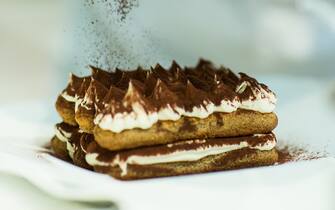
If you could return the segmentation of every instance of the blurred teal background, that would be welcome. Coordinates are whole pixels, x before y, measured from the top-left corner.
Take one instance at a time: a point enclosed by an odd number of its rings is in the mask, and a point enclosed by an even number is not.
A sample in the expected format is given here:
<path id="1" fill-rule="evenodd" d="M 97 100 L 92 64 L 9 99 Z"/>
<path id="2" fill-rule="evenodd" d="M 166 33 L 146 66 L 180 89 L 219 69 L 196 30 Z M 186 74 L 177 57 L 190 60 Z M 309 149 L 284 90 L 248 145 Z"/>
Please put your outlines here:
<path id="1" fill-rule="evenodd" d="M 148 67 L 158 62 L 167 67 L 173 58 L 183 65 L 195 65 L 199 57 L 207 58 L 219 65 L 223 64 L 237 71 L 243 71 L 256 76 L 277 75 L 292 77 L 335 78 L 335 61 L 334 57 L 335 43 L 335 2 L 326 0 L 313 1 L 309 0 L 233 1 L 214 0 L 206 1 L 172 0 L 167 1 L 137 0 L 124 21 L 120 21 L 120 16 L 115 12 L 118 8 L 117 1 L 109 1 L 109 5 L 100 2 L 88 5 L 89 1 L 43 0 L 0 0 L 0 74 L 0 99 L 3 105 L 24 101 L 45 100 L 51 105 L 57 94 L 66 84 L 69 72 L 74 72 L 80 75 L 87 74 L 87 65 L 92 64 L 107 68 L 119 67 L 129 69 L 134 68 L 138 65 Z"/>

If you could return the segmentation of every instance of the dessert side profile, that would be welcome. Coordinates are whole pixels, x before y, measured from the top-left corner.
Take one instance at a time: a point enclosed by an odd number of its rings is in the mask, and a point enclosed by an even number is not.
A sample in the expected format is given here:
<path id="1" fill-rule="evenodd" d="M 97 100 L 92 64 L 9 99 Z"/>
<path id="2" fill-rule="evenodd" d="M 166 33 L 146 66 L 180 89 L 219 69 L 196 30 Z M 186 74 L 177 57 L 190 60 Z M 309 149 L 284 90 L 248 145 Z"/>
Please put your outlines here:
<path id="1" fill-rule="evenodd" d="M 272 131 L 277 126 L 278 120 L 274 111 L 277 99 L 275 94 L 265 85 L 244 73 L 234 74 L 230 69 L 223 67 L 215 67 L 210 61 L 200 60 L 197 66 L 181 68 L 175 61 L 168 70 L 157 64 L 154 68 L 145 70 L 141 68 L 131 71 L 116 70 L 106 71 L 92 66 L 90 76 L 80 77 L 71 74 L 68 85 L 59 95 L 56 102 L 56 109 L 63 121 L 56 125 L 55 134 L 51 141 L 51 145 L 54 152 L 58 157 L 72 161 L 75 165 L 99 172 L 108 174 L 118 179 L 125 180 L 190 174 L 267 165 L 272 165 L 278 161 L 278 155 L 275 149 L 276 143 L 276 138 Z"/>

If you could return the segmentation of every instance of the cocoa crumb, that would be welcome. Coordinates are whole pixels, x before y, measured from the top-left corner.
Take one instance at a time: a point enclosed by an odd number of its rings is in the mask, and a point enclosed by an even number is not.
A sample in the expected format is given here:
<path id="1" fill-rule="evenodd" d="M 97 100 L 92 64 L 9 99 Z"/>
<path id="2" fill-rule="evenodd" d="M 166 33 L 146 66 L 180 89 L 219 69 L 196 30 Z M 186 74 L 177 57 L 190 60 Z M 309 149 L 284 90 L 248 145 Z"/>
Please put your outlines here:
<path id="1" fill-rule="evenodd" d="M 282 143 L 276 147 L 279 156 L 278 161 L 276 164 L 282 164 L 290 162 L 294 162 L 306 160 L 313 160 L 323 158 L 328 156 L 328 153 L 325 151 L 320 151 L 314 150 L 310 148 L 306 145 L 300 145 L 300 146 L 292 144 L 284 143 Z"/>

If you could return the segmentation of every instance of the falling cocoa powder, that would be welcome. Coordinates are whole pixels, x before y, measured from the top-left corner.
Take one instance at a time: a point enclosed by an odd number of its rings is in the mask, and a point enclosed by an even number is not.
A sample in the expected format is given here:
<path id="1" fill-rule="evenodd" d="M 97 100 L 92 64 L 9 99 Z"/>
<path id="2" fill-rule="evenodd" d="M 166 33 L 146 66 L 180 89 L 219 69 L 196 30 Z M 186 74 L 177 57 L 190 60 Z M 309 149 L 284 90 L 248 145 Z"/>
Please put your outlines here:
<path id="1" fill-rule="evenodd" d="M 91 65 L 105 69 L 109 69 L 122 68 L 126 70 L 133 69 L 140 65 L 144 65 L 144 67 L 149 68 L 151 64 L 162 60 L 160 51 L 154 43 L 151 30 L 138 24 L 138 18 L 141 12 L 137 13 L 136 10 L 141 11 L 139 7 L 139 0 L 85 0 L 73 3 L 74 6 L 70 8 L 72 13 L 75 14 L 68 28 L 65 30 L 68 35 L 67 51 L 71 53 L 67 60 L 68 64 L 67 69 L 76 69 L 75 71 L 82 73 L 86 71 L 86 66 Z"/>
<path id="2" fill-rule="evenodd" d="M 127 18 L 127 16 L 133 8 L 138 6 L 138 0 L 86 0 L 85 4 L 88 6 L 91 6 L 96 4 L 100 4 L 109 9 L 111 13 L 117 13 L 117 16 L 118 14 L 120 20 L 123 21 Z"/>

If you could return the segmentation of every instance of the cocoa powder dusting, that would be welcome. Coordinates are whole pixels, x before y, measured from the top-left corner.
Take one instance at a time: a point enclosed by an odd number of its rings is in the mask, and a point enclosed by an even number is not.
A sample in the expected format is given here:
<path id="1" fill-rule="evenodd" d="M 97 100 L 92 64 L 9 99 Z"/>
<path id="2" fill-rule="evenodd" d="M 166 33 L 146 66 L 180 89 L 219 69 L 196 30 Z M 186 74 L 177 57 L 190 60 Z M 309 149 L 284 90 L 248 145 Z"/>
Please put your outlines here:
<path id="1" fill-rule="evenodd" d="M 276 148 L 278 153 L 278 162 L 275 164 L 282 164 L 290 162 L 294 162 L 308 160 L 313 160 L 323 158 L 328 156 L 328 153 L 325 151 L 319 151 L 313 150 L 307 146 L 305 145 L 299 145 L 301 146 L 290 144 L 284 143 L 280 143 Z"/>
<path id="2" fill-rule="evenodd" d="M 138 6 L 138 0 L 86 0 L 85 4 L 88 6 L 91 6 L 95 4 L 101 4 L 112 12 L 116 12 L 118 15 L 121 21 L 124 21 L 129 13 L 134 7 Z M 94 24 L 95 22 L 93 21 L 90 23 Z M 113 6 L 116 5 L 116 7 Z"/>

